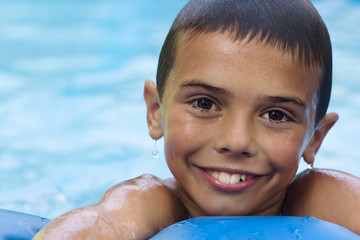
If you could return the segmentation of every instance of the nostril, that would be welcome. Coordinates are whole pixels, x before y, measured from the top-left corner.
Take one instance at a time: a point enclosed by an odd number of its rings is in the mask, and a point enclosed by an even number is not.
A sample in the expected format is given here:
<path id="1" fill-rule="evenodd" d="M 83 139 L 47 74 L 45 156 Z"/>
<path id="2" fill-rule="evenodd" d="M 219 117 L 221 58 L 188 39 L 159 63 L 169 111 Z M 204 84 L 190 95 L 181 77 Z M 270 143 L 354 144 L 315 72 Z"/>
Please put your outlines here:
<path id="1" fill-rule="evenodd" d="M 218 150 L 219 153 L 223 154 L 230 151 L 228 150 L 230 149 L 225 148 L 222 148 Z"/>
<path id="2" fill-rule="evenodd" d="M 252 154 L 248 152 L 244 152 L 241 154 L 248 158 L 249 158 L 253 155 Z"/>
<path id="3" fill-rule="evenodd" d="M 232 151 L 231 149 L 227 148 L 221 148 L 217 151 L 221 154 L 227 154 L 232 156 L 235 157 L 243 156 L 244 157 L 249 158 L 253 155 L 250 152 L 246 151 Z"/>

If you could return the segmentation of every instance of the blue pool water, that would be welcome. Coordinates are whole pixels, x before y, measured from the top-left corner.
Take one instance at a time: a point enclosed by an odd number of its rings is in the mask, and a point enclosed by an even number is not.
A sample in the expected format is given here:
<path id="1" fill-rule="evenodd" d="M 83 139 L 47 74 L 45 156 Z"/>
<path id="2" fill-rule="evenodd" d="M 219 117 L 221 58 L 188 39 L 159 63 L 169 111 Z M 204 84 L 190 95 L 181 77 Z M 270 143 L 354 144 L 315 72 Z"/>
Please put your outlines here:
<path id="1" fill-rule="evenodd" d="M 0 8 L 0 208 L 16 210 L 52 218 L 73 208 L 96 202 L 107 188 L 119 182 L 146 173 L 151 173 L 163 178 L 171 176 L 167 168 L 161 151 L 159 159 L 152 159 L 153 141 L 148 137 L 145 119 L 145 108 L 142 98 L 143 83 L 146 78 L 155 78 L 158 53 L 167 31 L 178 10 L 185 4 L 186 0 L 134 0 L 130 1 L 70 0 L 61 1 L 31 0 L 2 0 Z M 338 112 L 341 118 L 324 143 L 317 157 L 316 166 L 339 169 L 360 176 L 360 139 L 360 83 L 360 1 L 318 0 L 314 2 L 328 26 L 334 46 L 334 88 L 330 110 Z"/>

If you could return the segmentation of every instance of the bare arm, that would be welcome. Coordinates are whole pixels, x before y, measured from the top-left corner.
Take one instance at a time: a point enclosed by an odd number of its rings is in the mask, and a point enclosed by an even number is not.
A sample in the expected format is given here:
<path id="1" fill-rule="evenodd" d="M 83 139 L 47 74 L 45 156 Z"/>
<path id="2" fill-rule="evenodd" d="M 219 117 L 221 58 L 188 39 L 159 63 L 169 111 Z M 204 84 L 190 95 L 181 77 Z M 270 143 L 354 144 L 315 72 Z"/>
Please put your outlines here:
<path id="1" fill-rule="evenodd" d="M 346 173 L 334 170 L 315 169 L 313 170 L 307 170 L 298 175 L 289 188 L 284 202 L 283 211 L 283 215 L 306 216 L 312 216 L 327 221 L 332 222 L 347 228 L 352 231 L 360 235 L 360 178 Z"/>
<path id="2" fill-rule="evenodd" d="M 97 204 L 74 210 L 61 216 L 53 221 L 36 235 L 34 239 L 49 239 L 53 240 L 60 239 L 147 239 L 152 236 L 163 228 L 186 218 L 186 211 L 173 188 L 168 183 L 149 175 L 142 175 L 144 176 L 124 182 L 110 189 Z"/>

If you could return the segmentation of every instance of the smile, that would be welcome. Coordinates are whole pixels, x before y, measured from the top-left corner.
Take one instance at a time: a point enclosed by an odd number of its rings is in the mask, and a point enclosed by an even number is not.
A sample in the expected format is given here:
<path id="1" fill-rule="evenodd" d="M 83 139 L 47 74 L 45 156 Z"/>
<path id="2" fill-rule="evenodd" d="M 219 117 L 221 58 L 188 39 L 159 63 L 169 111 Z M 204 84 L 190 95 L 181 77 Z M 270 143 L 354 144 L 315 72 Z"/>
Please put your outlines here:
<path id="1" fill-rule="evenodd" d="M 207 170 L 207 171 L 210 175 L 218 180 L 222 183 L 227 184 L 234 184 L 248 180 L 249 180 L 253 177 L 252 176 L 244 174 L 233 174 L 221 171 L 215 171 Z"/>
<path id="2" fill-rule="evenodd" d="M 217 169 L 211 168 L 213 169 L 207 168 L 198 168 L 203 178 L 214 188 L 219 191 L 228 192 L 240 192 L 249 188 L 257 182 L 265 176 L 263 175 L 254 174 L 237 171 L 239 172 L 235 172 L 235 170 Z"/>

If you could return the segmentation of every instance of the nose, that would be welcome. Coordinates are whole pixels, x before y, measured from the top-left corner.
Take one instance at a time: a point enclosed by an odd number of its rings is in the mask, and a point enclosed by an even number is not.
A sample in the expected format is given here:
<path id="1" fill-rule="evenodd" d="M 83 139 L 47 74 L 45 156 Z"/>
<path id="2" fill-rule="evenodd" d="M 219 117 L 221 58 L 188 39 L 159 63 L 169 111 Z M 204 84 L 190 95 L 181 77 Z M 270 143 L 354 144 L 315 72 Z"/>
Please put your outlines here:
<path id="1" fill-rule="evenodd" d="M 228 155 L 235 159 L 244 157 L 248 158 L 253 157 L 256 153 L 256 141 L 255 143 L 256 136 L 255 132 L 254 124 L 250 117 L 246 117 L 246 114 L 243 113 L 233 114 L 222 118 L 219 123 L 218 134 L 216 141 L 216 149 L 219 153 Z"/>

